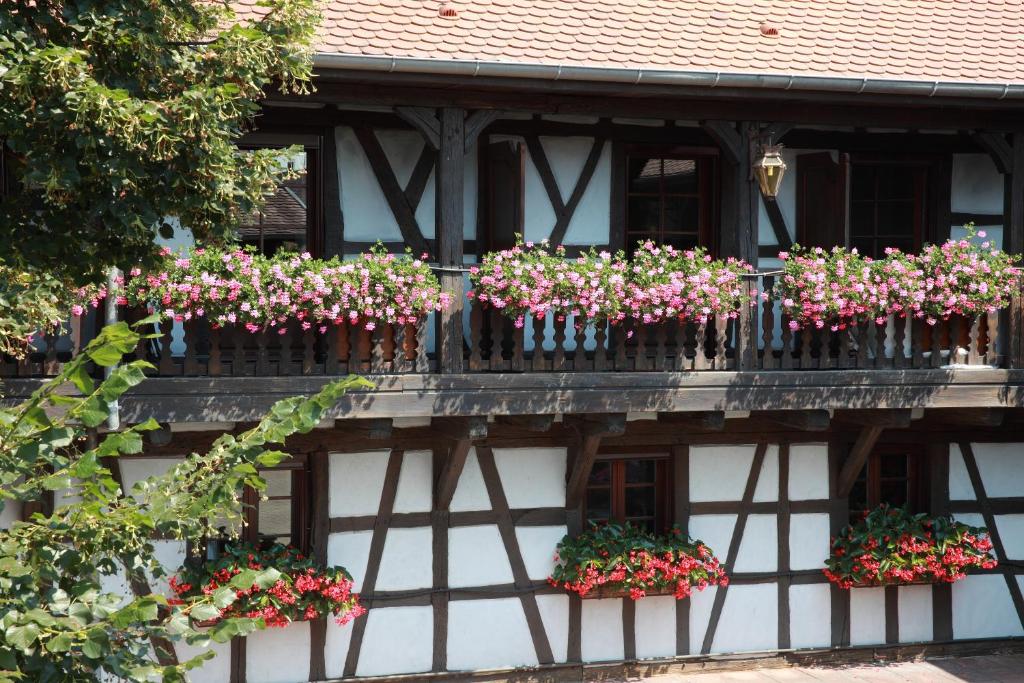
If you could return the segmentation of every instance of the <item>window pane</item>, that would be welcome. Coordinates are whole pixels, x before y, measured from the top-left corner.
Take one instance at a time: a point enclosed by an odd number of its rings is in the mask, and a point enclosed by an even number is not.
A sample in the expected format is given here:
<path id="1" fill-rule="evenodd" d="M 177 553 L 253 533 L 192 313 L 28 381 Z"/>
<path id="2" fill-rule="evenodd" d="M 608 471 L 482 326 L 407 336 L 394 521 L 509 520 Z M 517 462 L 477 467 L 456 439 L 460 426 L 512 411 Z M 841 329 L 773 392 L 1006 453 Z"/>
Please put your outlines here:
<path id="1" fill-rule="evenodd" d="M 629 193 L 656 193 L 660 192 L 662 160 L 655 158 L 630 158 L 628 164 Z"/>
<path id="2" fill-rule="evenodd" d="M 258 519 L 258 531 L 260 535 L 283 535 L 291 533 L 292 515 L 292 500 L 271 500 L 259 502 Z"/>
<path id="3" fill-rule="evenodd" d="M 907 199 L 912 200 L 914 196 L 914 180 L 917 170 L 911 167 L 883 165 L 877 167 L 878 187 L 878 199 Z"/>
<path id="4" fill-rule="evenodd" d="M 265 493 L 268 497 L 289 496 L 292 494 L 292 479 L 293 473 L 289 470 L 263 470 L 260 473 L 267 483 L 267 488 Z"/>
<path id="5" fill-rule="evenodd" d="M 699 181 L 697 171 L 697 162 L 693 159 L 667 159 L 663 161 L 664 185 L 664 192 L 671 194 L 696 194 L 699 190 Z"/>
<path id="6" fill-rule="evenodd" d="M 851 213 L 850 230 L 852 236 L 869 236 L 875 234 L 875 203 L 867 201 L 853 201 L 851 204 Z"/>
<path id="7" fill-rule="evenodd" d="M 875 240 L 868 238 L 851 239 L 850 246 L 858 251 L 862 255 L 876 258 L 880 255 L 876 253 Z"/>
<path id="8" fill-rule="evenodd" d="M 593 464 L 589 479 L 589 484 L 594 485 L 608 485 L 611 481 L 611 474 L 612 466 L 611 462 L 605 461 L 600 461 Z"/>
<path id="9" fill-rule="evenodd" d="M 652 483 L 655 481 L 656 461 L 652 459 L 640 459 L 627 461 L 625 465 L 626 473 L 626 483 L 630 484 L 637 483 Z"/>
<path id="10" fill-rule="evenodd" d="M 656 531 L 654 520 L 650 518 L 646 518 L 642 519 L 628 519 L 627 521 L 633 525 L 652 533 Z"/>
<path id="11" fill-rule="evenodd" d="M 628 218 L 627 229 L 632 232 L 652 232 L 657 233 L 660 228 L 660 201 L 658 197 L 630 196 L 628 202 Z"/>
<path id="12" fill-rule="evenodd" d="M 867 166 L 854 166 L 852 170 L 851 187 L 851 198 L 855 200 L 862 199 L 875 199 L 875 167 Z"/>
<path id="13" fill-rule="evenodd" d="M 632 517 L 640 517 L 653 516 L 656 510 L 655 503 L 655 487 L 634 487 L 625 489 L 625 515 L 627 518 Z"/>
<path id="14" fill-rule="evenodd" d="M 239 228 L 239 236 L 243 244 L 251 244 L 267 256 L 279 251 L 301 251 L 307 248 L 307 188 L 306 153 L 303 151 L 288 159 L 286 163 L 298 175 L 283 182 L 271 196 L 267 197 L 261 210 L 243 218 L 242 223 Z"/>
<path id="15" fill-rule="evenodd" d="M 907 493 L 907 482 L 902 480 L 897 481 L 882 482 L 880 486 L 880 498 L 882 503 L 886 503 L 894 507 L 900 507 L 907 503 L 908 498 Z"/>
<path id="16" fill-rule="evenodd" d="M 588 520 L 604 520 L 610 518 L 611 514 L 611 494 L 610 489 L 605 488 L 603 489 L 588 489 L 587 493 L 586 508 Z"/>
<path id="17" fill-rule="evenodd" d="M 665 213 L 663 229 L 667 232 L 688 232 L 697 233 L 699 229 L 700 217 L 699 200 L 695 198 L 667 196 L 665 200 Z"/>
<path id="18" fill-rule="evenodd" d="M 678 249 L 684 250 L 691 249 L 701 246 L 699 243 L 699 237 L 695 234 L 669 234 L 661 241 Z"/>
<path id="19" fill-rule="evenodd" d="M 879 458 L 880 462 L 880 473 L 882 478 L 898 478 L 907 476 L 907 456 L 901 455 L 884 455 Z"/>
<path id="20" fill-rule="evenodd" d="M 877 206 L 877 214 L 878 222 L 877 229 L 879 235 L 912 235 L 914 231 L 914 201 L 891 201 L 889 202 L 880 202 Z"/>
<path id="21" fill-rule="evenodd" d="M 849 509 L 853 512 L 859 512 L 868 508 L 867 493 L 865 480 L 859 479 L 854 484 L 849 495 Z"/>

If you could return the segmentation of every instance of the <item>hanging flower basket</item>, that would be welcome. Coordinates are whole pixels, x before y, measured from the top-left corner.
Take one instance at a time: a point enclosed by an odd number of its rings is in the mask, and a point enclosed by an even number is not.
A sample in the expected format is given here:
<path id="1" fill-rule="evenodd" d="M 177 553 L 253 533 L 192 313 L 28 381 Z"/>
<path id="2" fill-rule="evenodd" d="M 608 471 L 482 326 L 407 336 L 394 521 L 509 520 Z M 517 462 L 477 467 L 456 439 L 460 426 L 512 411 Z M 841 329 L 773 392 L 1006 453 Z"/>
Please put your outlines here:
<path id="1" fill-rule="evenodd" d="M 846 528 L 840 536 L 833 539 L 830 556 L 823 571 L 828 580 L 842 588 L 945 583 L 951 583 L 966 577 L 966 572 L 972 567 L 991 569 L 998 564 L 991 554 L 992 544 L 986 529 L 971 527 L 945 516 L 933 517 L 883 505 L 865 514 L 862 520 Z"/>
<path id="2" fill-rule="evenodd" d="M 345 569 L 338 567 L 323 568 L 294 549 L 279 544 L 263 549 L 244 543 L 226 545 L 219 559 L 196 565 L 186 564 L 169 582 L 175 596 L 170 599 L 178 604 L 185 604 L 227 586 L 235 588 L 236 600 L 221 609 L 218 617 L 193 621 L 195 627 L 212 626 L 224 619 L 235 617 L 262 619 L 268 627 L 283 627 L 295 621 L 304 621 L 332 615 L 340 626 L 366 613 L 353 589 L 352 578 Z M 254 583 L 246 587 L 237 586 L 237 577 L 250 570 L 258 572 L 270 568 L 276 569 L 280 574 L 271 584 L 264 587 Z"/>
<path id="3" fill-rule="evenodd" d="M 559 543 L 556 556 L 558 563 L 548 580 L 552 586 L 563 588 L 585 599 L 628 597 L 635 600 L 651 595 L 674 595 L 678 600 L 688 597 L 694 589 L 701 590 L 712 585 L 728 586 L 728 577 L 710 548 L 698 540 L 691 541 L 676 528 L 666 534 L 656 535 L 628 523 L 624 525 L 610 524 L 596 526 L 574 538 L 567 536 Z"/>

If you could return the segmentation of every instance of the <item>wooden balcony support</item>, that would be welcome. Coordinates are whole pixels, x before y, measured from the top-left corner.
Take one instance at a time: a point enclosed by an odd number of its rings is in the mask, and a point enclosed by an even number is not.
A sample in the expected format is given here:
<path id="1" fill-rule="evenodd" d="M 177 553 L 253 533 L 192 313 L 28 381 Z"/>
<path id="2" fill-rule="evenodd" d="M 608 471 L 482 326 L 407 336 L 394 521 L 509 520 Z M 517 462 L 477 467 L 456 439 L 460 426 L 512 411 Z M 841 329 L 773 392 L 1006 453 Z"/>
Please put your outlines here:
<path id="1" fill-rule="evenodd" d="M 885 427 L 876 424 L 866 426 L 862 428 L 838 476 L 837 485 L 837 494 L 839 498 L 847 498 L 851 491 L 872 450 Z"/>
<path id="2" fill-rule="evenodd" d="M 434 419 L 431 425 L 435 432 L 453 441 L 437 480 L 435 490 L 434 509 L 440 511 L 448 510 L 471 447 L 474 443 L 486 437 L 488 432 L 486 416 L 461 418 Z"/>
<path id="3" fill-rule="evenodd" d="M 608 415 L 589 415 L 582 417 L 567 417 L 565 422 L 577 429 L 578 439 L 572 450 L 572 468 L 567 479 L 566 494 L 566 508 L 571 510 L 576 508 L 581 504 L 602 437 L 610 435 L 620 435 L 625 432 L 626 414 L 610 414 Z"/>

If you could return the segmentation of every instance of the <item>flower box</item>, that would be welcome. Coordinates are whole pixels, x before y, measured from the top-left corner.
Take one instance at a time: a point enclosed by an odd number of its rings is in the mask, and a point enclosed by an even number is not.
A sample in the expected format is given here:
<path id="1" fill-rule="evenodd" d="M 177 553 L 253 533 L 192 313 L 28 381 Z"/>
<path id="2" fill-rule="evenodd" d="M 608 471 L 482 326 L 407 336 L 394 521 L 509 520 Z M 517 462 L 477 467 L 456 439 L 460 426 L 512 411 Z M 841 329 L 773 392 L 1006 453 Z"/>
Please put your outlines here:
<path id="1" fill-rule="evenodd" d="M 597 525 L 576 537 L 567 536 L 558 544 L 556 558 L 558 563 L 549 579 L 550 584 L 576 594 L 585 599 L 619 598 L 628 597 L 636 601 L 648 595 L 674 595 L 678 600 L 688 597 L 694 589 L 701 590 L 711 585 L 728 585 L 728 577 L 710 548 L 698 540 L 691 541 L 676 528 L 666 534 L 657 535 L 627 523 L 623 525 L 611 524 Z"/>
<path id="2" fill-rule="evenodd" d="M 984 528 L 974 528 L 945 516 L 931 517 L 925 514 L 911 514 L 907 510 L 883 505 L 865 514 L 862 520 L 846 528 L 832 543 L 830 556 L 823 571 L 828 580 L 843 588 L 950 583 L 964 578 L 971 567 L 990 569 L 998 564 L 991 554 L 992 544 Z"/>

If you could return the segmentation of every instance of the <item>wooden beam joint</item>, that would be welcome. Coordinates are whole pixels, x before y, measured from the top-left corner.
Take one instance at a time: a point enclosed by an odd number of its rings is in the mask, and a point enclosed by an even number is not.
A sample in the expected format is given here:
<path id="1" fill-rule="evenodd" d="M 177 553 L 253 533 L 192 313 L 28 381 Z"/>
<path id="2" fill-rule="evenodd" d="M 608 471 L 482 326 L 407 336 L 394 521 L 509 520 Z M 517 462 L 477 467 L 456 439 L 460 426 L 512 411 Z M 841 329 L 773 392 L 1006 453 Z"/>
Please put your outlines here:
<path id="1" fill-rule="evenodd" d="M 837 489 L 838 498 L 847 498 L 852 490 L 853 486 L 866 463 L 868 458 L 883 430 L 883 426 L 869 425 L 862 428 L 838 476 Z"/>
<path id="2" fill-rule="evenodd" d="M 470 450 L 474 443 L 486 438 L 488 433 L 486 417 L 471 417 L 467 418 L 441 419 L 431 420 L 434 431 L 454 441 L 438 477 L 435 488 L 434 511 L 445 511 L 449 508 Z"/>
<path id="3" fill-rule="evenodd" d="M 601 440 L 606 435 L 620 435 L 625 432 L 626 414 L 610 414 L 599 416 L 566 416 L 564 421 L 579 432 L 579 439 L 573 449 L 574 455 L 572 468 L 567 480 L 566 491 L 566 509 L 575 509 L 581 504 Z"/>

